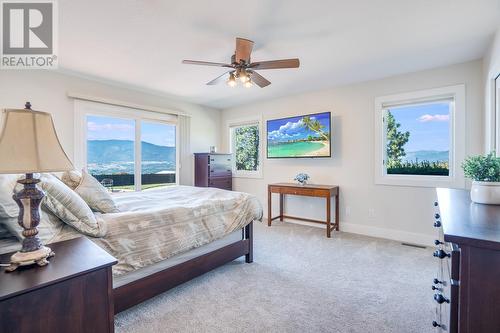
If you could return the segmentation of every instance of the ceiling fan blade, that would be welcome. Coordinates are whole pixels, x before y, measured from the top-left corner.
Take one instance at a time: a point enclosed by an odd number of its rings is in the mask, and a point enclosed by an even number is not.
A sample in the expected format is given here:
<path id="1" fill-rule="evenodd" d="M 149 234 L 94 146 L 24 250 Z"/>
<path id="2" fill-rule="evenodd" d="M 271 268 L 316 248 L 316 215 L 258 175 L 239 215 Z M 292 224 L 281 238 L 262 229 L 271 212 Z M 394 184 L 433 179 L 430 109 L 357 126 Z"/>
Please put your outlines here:
<path id="1" fill-rule="evenodd" d="M 225 67 L 232 68 L 233 66 L 229 64 L 220 63 L 210 62 L 201 61 L 189 60 L 183 60 L 182 63 L 184 64 L 201 65 L 210 66 Z"/>
<path id="2" fill-rule="evenodd" d="M 265 61 L 257 62 L 250 64 L 250 68 L 258 70 L 267 69 L 291 68 L 298 68 L 300 64 L 300 63 L 299 59 L 295 58 L 293 59 L 286 59 L 269 61 Z"/>
<path id="3" fill-rule="evenodd" d="M 267 86 L 271 84 L 272 83 L 256 72 L 252 71 L 250 73 L 252 82 L 253 82 L 262 88 Z"/>
<path id="4" fill-rule="evenodd" d="M 254 43 L 254 42 L 250 40 L 242 38 L 236 38 L 235 60 L 238 64 L 242 59 L 247 65 L 250 61 L 250 55 L 252 51 Z"/>
<path id="5" fill-rule="evenodd" d="M 227 80 L 228 76 L 228 74 L 232 71 L 229 71 L 221 75 L 207 83 L 207 85 L 214 85 L 218 84 Z"/>

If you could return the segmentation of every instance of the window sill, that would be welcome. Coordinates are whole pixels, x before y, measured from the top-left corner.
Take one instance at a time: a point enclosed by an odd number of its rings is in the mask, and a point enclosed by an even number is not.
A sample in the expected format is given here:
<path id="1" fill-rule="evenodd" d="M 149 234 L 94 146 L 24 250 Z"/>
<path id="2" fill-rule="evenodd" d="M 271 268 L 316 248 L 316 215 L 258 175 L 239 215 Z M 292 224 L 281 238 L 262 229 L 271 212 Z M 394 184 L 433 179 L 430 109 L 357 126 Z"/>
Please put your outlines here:
<path id="1" fill-rule="evenodd" d="M 235 178 L 250 178 L 259 179 L 263 179 L 263 177 L 262 173 L 249 173 L 245 174 L 239 173 L 233 173 L 232 177 Z"/>
<path id="2" fill-rule="evenodd" d="M 465 188 L 465 181 L 457 178 L 458 177 L 436 176 L 421 176 L 417 175 L 413 176 L 409 175 L 385 175 L 383 176 L 376 177 L 375 182 L 376 185 L 398 186 L 413 187 L 418 187 L 433 188 L 440 187 L 461 188 Z"/>

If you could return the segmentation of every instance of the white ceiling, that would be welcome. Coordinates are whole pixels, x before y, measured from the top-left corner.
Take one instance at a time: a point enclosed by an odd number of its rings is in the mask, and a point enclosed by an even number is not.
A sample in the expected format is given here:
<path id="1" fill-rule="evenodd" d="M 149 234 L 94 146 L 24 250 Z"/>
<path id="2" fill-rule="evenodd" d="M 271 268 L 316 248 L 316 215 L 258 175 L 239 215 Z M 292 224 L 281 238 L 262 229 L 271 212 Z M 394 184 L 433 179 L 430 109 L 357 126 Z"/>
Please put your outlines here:
<path id="1" fill-rule="evenodd" d="M 495 31 L 500 23 L 500 0 L 332 0 L 326 1 L 308 0 L 261 0 L 243 1 L 173 0 L 169 1 L 151 0 L 59 0 L 59 64 L 62 69 L 116 82 L 217 108 L 225 108 L 250 102 L 349 83 L 374 79 L 477 59 L 483 56 Z M 265 88 L 232 88 L 225 86 L 205 86 L 207 82 L 224 72 L 223 68 L 182 65 L 181 59 L 229 62 L 237 35 L 256 41 L 252 60 L 269 60 L 297 57 L 302 61 L 299 69 L 260 71 L 273 84 Z"/>

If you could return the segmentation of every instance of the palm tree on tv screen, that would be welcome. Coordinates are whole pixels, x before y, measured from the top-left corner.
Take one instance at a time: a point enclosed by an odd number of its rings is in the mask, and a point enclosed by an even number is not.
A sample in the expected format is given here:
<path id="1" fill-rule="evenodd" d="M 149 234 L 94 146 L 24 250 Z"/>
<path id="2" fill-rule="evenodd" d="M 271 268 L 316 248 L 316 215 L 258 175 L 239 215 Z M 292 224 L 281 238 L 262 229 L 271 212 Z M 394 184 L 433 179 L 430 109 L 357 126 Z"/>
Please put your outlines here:
<path id="1" fill-rule="evenodd" d="M 325 140 L 329 140 L 329 138 L 327 134 L 322 131 L 326 127 L 317 120 L 312 120 L 309 116 L 305 116 L 302 118 L 303 126 L 304 127 L 318 134 L 321 138 Z"/>

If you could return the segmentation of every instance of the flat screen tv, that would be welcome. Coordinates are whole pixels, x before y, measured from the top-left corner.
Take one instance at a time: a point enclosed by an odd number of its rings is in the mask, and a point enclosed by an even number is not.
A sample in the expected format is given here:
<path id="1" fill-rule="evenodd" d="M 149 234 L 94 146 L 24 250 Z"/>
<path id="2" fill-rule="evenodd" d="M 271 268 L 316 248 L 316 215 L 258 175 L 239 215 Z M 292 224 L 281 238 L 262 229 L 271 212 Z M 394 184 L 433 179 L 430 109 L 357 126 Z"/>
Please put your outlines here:
<path id="1" fill-rule="evenodd" d="M 331 157 L 331 112 L 318 113 L 292 117 L 270 120 L 267 121 L 267 158 L 304 158 Z"/>

